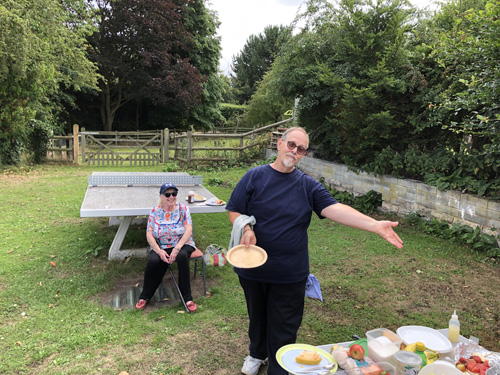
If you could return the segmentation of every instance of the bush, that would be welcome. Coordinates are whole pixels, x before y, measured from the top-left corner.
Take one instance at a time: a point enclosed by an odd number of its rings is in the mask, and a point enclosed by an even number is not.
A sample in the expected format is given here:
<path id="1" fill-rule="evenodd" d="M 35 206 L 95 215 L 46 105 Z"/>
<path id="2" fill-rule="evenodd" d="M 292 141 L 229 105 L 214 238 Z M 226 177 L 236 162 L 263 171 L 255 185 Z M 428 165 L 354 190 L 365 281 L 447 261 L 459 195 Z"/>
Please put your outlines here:
<path id="1" fill-rule="evenodd" d="M 246 105 L 239 105 L 223 103 L 220 106 L 220 110 L 222 115 L 226 120 L 226 122 L 230 122 L 230 120 L 240 117 L 244 117 L 245 113 L 246 113 L 247 107 Z"/>
<path id="2" fill-rule="evenodd" d="M 29 158 L 33 163 L 39 164 L 43 161 L 47 154 L 48 148 L 50 143 L 50 139 L 53 135 L 53 131 L 52 126 L 48 123 L 40 120 L 32 119 L 28 124 L 28 150 L 30 154 Z"/>
<path id="3" fill-rule="evenodd" d="M 500 261 L 500 249 L 498 240 L 495 236 L 481 232 L 479 227 L 473 228 L 469 225 L 455 224 L 451 226 L 448 222 L 434 218 L 428 219 L 415 212 L 405 216 L 405 224 L 415 227 L 424 232 L 430 235 L 448 240 L 449 239 L 469 246 L 474 250 L 496 261 Z"/>
<path id="4" fill-rule="evenodd" d="M 380 206 L 381 208 L 383 200 L 381 193 L 371 190 L 364 195 L 356 196 L 353 194 L 346 191 L 341 192 L 329 186 L 326 186 L 325 183 L 324 178 L 321 178 L 320 181 L 323 185 L 332 195 L 338 202 L 348 205 L 366 214 L 372 213 L 377 211 Z"/>
<path id="5" fill-rule="evenodd" d="M 19 140 L 14 137 L 9 137 L 6 139 L 2 139 L 0 143 L 0 160 L 1 164 L 6 165 L 17 165 L 21 162 L 22 144 Z"/>

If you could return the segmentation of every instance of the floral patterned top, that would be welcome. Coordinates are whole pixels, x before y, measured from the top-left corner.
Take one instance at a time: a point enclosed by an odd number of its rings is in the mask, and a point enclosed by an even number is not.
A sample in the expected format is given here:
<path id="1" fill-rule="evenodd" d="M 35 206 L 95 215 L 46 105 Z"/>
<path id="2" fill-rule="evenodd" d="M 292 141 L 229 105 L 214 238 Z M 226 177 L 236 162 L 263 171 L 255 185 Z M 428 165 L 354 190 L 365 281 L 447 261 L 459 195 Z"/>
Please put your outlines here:
<path id="1" fill-rule="evenodd" d="M 174 247 L 185 233 L 185 225 L 192 224 L 189 208 L 184 204 L 177 203 L 176 207 L 173 212 L 168 212 L 162 209 L 159 205 L 151 209 L 148 220 L 148 231 L 152 231 L 155 238 L 160 240 L 161 244 L 161 248 L 167 248 Z M 195 243 L 192 235 L 185 244 L 195 247 Z"/>

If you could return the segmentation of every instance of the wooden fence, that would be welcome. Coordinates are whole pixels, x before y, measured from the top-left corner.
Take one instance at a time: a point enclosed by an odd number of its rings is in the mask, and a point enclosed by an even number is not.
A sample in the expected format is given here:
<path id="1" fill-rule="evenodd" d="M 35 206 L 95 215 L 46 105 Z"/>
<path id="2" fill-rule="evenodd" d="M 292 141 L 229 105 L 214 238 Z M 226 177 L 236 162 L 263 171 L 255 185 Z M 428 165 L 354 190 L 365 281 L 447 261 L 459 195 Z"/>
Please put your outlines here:
<path id="1" fill-rule="evenodd" d="M 156 165 L 172 160 L 176 160 L 189 163 L 193 162 L 202 163 L 213 161 L 227 161 L 242 158 L 253 150 L 256 154 L 262 150 L 264 143 L 268 147 L 275 148 L 276 140 L 280 135 L 284 128 L 293 119 L 289 119 L 238 134 L 186 132 L 165 130 L 134 132 L 91 132 L 84 129 L 80 131 L 78 125 L 73 126 L 73 135 L 53 137 L 47 155 L 48 160 L 66 161 L 79 164 L 120 166 L 125 165 Z"/>
<path id="2" fill-rule="evenodd" d="M 118 166 L 129 165 L 139 166 L 156 165 L 163 163 L 166 159 L 164 152 L 164 131 L 110 132 L 88 132 L 83 129 L 80 133 L 81 159 L 82 163 L 90 165 L 114 165 Z"/>

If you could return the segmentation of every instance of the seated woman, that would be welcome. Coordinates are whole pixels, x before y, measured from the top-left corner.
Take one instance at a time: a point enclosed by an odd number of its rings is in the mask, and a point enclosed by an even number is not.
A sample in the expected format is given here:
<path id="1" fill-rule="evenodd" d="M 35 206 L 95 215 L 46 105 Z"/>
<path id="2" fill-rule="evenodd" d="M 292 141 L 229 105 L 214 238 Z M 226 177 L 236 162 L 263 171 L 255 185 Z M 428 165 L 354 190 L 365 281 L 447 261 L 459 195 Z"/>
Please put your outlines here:
<path id="1" fill-rule="evenodd" d="M 189 311 L 197 311 L 197 306 L 192 300 L 190 281 L 189 259 L 196 246 L 192 234 L 192 221 L 189 209 L 186 205 L 177 202 L 178 187 L 171 183 L 164 183 L 160 189 L 160 202 L 158 206 L 153 207 L 149 215 L 146 237 L 148 242 L 152 249 L 144 272 L 144 285 L 138 302 L 134 308 L 143 310 L 160 284 L 169 265 L 176 261 L 178 265 L 178 272 L 179 288 Z"/>

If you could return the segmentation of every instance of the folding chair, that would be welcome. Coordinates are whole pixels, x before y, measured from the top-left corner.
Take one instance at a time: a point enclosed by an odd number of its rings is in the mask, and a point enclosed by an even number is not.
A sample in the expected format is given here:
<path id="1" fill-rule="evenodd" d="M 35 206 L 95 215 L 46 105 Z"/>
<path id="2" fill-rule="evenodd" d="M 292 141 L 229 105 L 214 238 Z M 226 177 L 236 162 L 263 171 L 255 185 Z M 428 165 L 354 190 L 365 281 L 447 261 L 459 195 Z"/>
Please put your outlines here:
<path id="1" fill-rule="evenodd" d="M 197 248 L 194 251 L 189 258 L 195 262 L 194 267 L 194 278 L 196 278 L 197 272 L 198 259 L 199 261 L 200 259 L 202 266 L 203 282 L 203 286 L 204 296 L 206 296 L 206 273 L 204 260 L 202 251 Z"/>
<path id="2" fill-rule="evenodd" d="M 202 266 L 203 279 L 203 283 L 204 297 L 206 294 L 206 281 L 205 264 L 203 258 L 203 253 L 197 248 L 195 248 L 195 251 L 191 254 L 190 259 L 195 261 L 194 272 L 194 279 L 197 274 L 197 264 L 198 260 L 201 260 Z M 187 307 L 186 302 L 183 297 L 177 282 L 170 264 L 169 263 L 168 268 L 177 291 L 186 311 L 190 313 L 189 309 Z M 160 289 L 160 295 L 163 299 L 163 291 L 164 290 Z M 156 239 L 156 242 L 161 246 L 159 239 Z M 151 251 L 151 247 L 149 245 L 148 249 Z M 158 288 L 162 288 L 161 284 Z"/>

